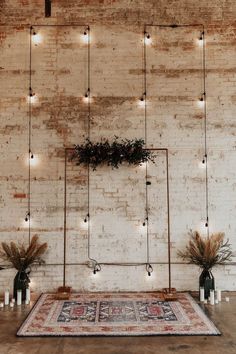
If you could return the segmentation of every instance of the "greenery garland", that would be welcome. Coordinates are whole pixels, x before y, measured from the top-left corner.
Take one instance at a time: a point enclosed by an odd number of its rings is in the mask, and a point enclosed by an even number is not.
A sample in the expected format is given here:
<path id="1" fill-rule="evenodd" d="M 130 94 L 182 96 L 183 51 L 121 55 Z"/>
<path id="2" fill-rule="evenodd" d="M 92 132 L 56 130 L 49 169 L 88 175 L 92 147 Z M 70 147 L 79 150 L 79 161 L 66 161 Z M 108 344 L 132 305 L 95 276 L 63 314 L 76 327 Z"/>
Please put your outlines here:
<path id="1" fill-rule="evenodd" d="M 118 168 L 124 161 L 131 165 L 139 165 L 145 162 L 150 161 L 154 162 L 154 155 L 150 150 L 146 150 L 144 147 L 145 144 L 143 139 L 123 139 L 119 141 L 119 137 L 115 137 L 114 141 L 110 143 L 107 139 L 100 142 L 93 143 L 88 138 L 85 143 L 81 145 L 76 145 L 73 152 L 71 156 L 71 160 L 76 160 L 76 164 L 79 165 L 81 164 L 90 165 L 95 171 L 98 165 L 105 164 L 114 168 Z"/>

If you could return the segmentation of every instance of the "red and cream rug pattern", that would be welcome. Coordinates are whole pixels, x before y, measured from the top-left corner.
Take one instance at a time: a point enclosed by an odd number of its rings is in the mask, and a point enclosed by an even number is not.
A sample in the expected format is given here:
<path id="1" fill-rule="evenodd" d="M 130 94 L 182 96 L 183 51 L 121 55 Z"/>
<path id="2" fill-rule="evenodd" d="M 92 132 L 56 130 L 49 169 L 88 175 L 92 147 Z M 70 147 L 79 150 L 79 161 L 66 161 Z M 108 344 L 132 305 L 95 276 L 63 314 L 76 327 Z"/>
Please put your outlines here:
<path id="1" fill-rule="evenodd" d="M 55 294 L 42 294 L 36 304 L 19 330 L 17 336 L 91 336 L 95 335 L 106 336 L 128 336 L 151 335 L 219 335 L 220 333 L 214 325 L 208 318 L 200 307 L 188 293 L 178 293 L 178 301 L 167 302 L 160 299 L 157 293 L 92 293 L 84 294 L 72 293 L 70 300 L 55 300 Z"/>

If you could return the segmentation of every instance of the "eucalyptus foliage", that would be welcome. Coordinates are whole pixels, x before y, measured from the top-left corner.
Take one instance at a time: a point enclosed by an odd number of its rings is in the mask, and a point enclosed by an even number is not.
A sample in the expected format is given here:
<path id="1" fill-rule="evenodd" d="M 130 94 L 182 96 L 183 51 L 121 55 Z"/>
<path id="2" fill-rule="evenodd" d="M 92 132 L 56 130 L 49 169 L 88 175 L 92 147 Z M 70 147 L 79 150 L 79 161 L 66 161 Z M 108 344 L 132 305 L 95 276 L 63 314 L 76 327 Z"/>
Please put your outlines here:
<path id="1" fill-rule="evenodd" d="M 117 136 L 111 143 L 107 139 L 99 142 L 94 143 L 87 139 L 85 143 L 81 145 L 76 145 L 73 152 L 71 156 L 71 160 L 75 160 L 77 165 L 83 164 L 91 166 L 95 171 L 98 166 L 104 164 L 113 168 L 117 168 L 123 163 L 127 163 L 131 165 L 139 165 L 145 162 L 150 161 L 154 162 L 154 156 L 152 152 L 144 148 L 145 143 L 143 139 L 131 139 L 133 140 L 125 139 L 120 140 Z"/>

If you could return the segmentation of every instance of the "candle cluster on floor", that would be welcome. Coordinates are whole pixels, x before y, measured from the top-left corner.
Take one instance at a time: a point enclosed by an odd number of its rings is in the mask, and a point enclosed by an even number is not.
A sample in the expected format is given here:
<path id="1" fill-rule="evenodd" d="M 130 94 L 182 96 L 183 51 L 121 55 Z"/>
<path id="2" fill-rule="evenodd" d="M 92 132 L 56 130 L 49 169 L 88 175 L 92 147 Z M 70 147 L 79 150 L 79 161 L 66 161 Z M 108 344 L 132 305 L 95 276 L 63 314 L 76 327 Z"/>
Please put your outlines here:
<path id="1" fill-rule="evenodd" d="M 205 290 L 202 286 L 200 289 L 200 302 L 205 303 L 203 304 L 207 304 L 214 305 L 219 303 L 223 300 L 222 299 L 221 289 L 211 290 L 210 291 L 210 295 L 207 300 L 206 298 L 205 300 Z M 225 301 L 228 302 L 229 302 L 229 297 L 225 297 Z"/>
<path id="2" fill-rule="evenodd" d="M 4 293 L 4 301 L 2 302 L 0 302 L 0 308 L 12 308 L 16 305 L 17 306 L 25 305 L 29 305 L 30 304 L 31 296 L 30 288 L 27 288 L 26 291 L 26 298 L 24 302 L 22 299 L 22 290 L 17 290 L 17 295 L 16 300 L 13 295 L 11 299 L 10 298 L 10 292 L 7 288 Z"/>

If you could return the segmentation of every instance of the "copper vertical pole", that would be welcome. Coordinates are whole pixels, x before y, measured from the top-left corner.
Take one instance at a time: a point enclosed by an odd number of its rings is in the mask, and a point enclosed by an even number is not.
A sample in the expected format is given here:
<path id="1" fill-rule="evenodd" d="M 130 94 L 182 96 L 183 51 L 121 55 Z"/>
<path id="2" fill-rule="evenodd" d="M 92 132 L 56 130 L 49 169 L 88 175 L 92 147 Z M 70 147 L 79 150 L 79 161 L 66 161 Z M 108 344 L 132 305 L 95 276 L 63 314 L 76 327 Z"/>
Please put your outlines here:
<path id="1" fill-rule="evenodd" d="M 66 278 L 66 243 L 67 239 L 66 234 L 66 223 L 67 199 L 67 149 L 65 149 L 65 153 L 64 170 L 64 249 L 63 268 L 63 285 L 65 288 Z"/>
<path id="2" fill-rule="evenodd" d="M 168 249 L 168 288 L 170 294 L 172 289 L 171 278 L 171 248 L 170 229 L 170 200 L 169 195 L 170 197 L 169 184 L 169 152 L 167 148 L 145 148 L 145 150 L 156 151 L 165 151 L 166 159 L 166 181 L 167 201 L 167 229 Z"/>
<path id="3" fill-rule="evenodd" d="M 168 264 L 169 282 L 169 291 L 171 294 L 171 287 L 172 289 L 171 282 L 171 252 L 170 233 L 170 210 L 169 191 L 169 162 L 168 149 L 166 149 L 166 170 L 167 176 L 166 180 L 167 182 L 167 209 L 168 227 Z"/>

